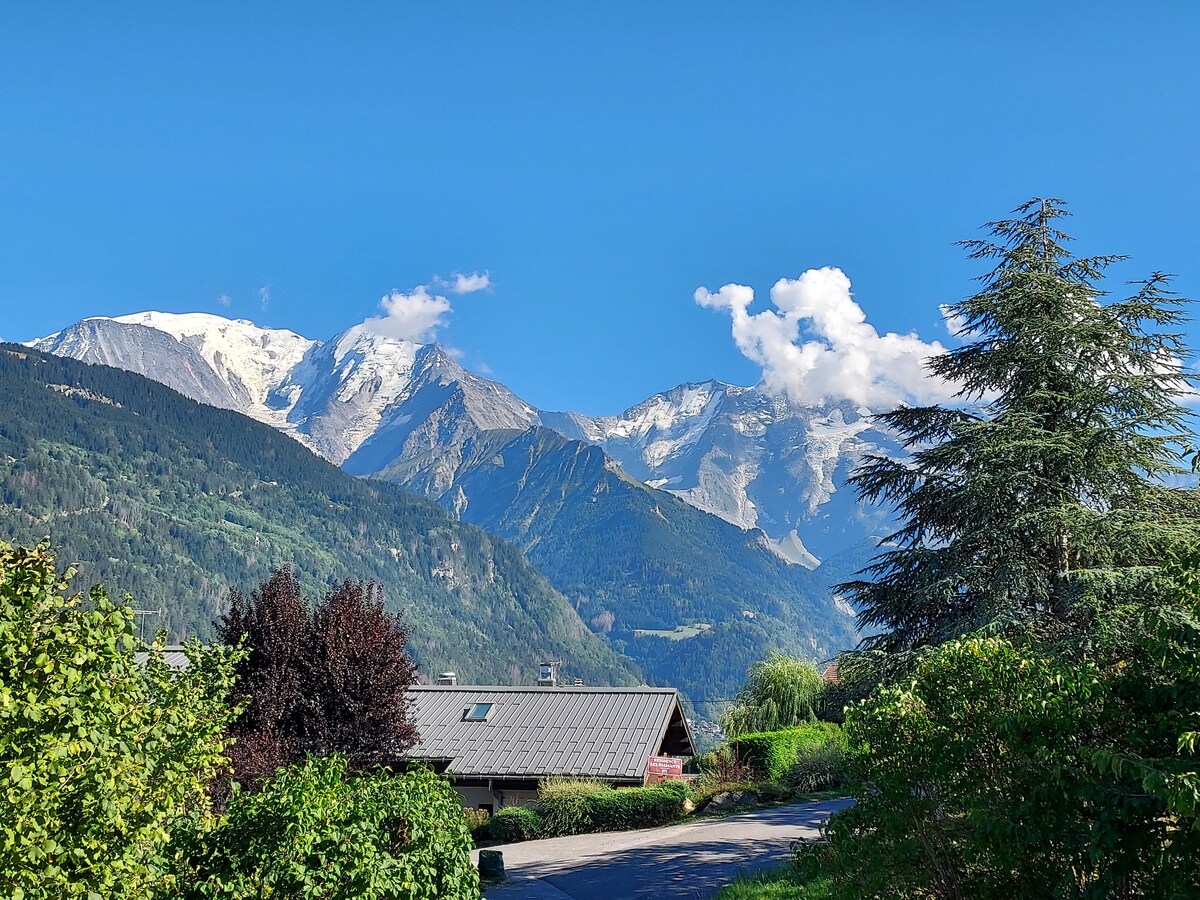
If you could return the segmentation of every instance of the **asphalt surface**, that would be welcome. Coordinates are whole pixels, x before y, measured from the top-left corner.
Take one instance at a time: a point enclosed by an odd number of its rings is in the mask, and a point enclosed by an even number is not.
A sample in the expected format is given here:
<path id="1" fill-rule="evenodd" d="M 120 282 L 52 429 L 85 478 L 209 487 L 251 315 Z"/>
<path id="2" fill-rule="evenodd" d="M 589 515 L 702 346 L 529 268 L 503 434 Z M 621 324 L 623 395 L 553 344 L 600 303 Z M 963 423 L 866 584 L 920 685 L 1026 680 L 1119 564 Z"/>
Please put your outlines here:
<path id="1" fill-rule="evenodd" d="M 778 864 L 789 858 L 789 843 L 799 837 L 818 837 L 820 827 L 830 814 L 853 803 L 846 799 L 771 808 L 723 818 L 707 819 L 665 828 L 583 835 L 495 846 L 503 852 L 508 879 L 503 885 L 484 891 L 486 900 L 625 900 L 629 898 L 664 898 L 668 900 L 700 900 L 711 897 L 740 874 Z"/>

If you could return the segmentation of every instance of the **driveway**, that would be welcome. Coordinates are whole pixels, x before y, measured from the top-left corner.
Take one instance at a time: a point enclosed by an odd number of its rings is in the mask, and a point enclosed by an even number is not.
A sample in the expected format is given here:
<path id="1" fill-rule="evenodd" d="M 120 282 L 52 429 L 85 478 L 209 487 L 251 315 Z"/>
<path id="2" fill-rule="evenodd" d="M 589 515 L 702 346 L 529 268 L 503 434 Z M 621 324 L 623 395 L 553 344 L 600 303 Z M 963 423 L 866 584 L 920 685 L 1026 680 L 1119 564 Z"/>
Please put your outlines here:
<path id="1" fill-rule="evenodd" d="M 781 863 L 789 857 L 788 842 L 801 837 L 815 837 L 830 814 L 853 803 L 849 798 L 771 808 L 723 818 L 701 820 L 680 825 L 629 832 L 609 832 L 502 845 L 508 882 L 485 892 L 486 900 L 624 900 L 628 898 L 674 898 L 696 900 L 710 897 L 741 873 Z"/>

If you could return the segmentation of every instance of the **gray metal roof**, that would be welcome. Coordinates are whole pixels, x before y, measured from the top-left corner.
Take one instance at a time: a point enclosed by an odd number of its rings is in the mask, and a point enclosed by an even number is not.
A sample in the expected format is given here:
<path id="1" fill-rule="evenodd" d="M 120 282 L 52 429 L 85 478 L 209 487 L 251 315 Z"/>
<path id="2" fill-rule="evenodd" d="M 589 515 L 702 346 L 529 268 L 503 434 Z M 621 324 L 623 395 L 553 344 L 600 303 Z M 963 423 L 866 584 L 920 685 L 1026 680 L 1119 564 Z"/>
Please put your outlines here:
<path id="1" fill-rule="evenodd" d="M 168 645 L 163 648 L 161 655 L 162 660 L 171 668 L 180 670 L 188 668 L 190 663 L 182 645 Z M 137 651 L 135 655 L 135 662 L 140 665 L 145 663 L 149 655 L 147 651 Z"/>
<path id="2" fill-rule="evenodd" d="M 648 688 L 553 687 L 438 685 L 411 687 L 413 718 L 422 740 L 407 755 L 421 759 L 449 761 L 446 771 L 459 776 L 484 777 L 536 778 L 554 774 L 587 776 L 610 780 L 643 779 L 650 756 L 666 752 L 693 756 L 693 743 L 674 689 Z M 479 702 L 493 704 L 486 721 L 466 721 L 466 711 Z"/>

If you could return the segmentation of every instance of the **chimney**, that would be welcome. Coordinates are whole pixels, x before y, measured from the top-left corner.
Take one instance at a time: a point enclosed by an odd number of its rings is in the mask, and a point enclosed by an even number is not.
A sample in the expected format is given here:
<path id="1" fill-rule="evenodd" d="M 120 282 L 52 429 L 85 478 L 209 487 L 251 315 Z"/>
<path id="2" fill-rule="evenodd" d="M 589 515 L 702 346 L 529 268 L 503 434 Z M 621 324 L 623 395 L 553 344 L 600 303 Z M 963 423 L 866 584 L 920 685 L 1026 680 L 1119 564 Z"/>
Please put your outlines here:
<path id="1" fill-rule="evenodd" d="M 442 672 L 436 680 L 436 684 L 439 685 L 453 686 L 457 685 L 457 677 L 455 672 Z"/>
<path id="2" fill-rule="evenodd" d="M 544 687 L 555 687 L 557 684 L 558 667 L 562 664 L 562 660 L 555 660 L 540 663 L 537 685 Z"/>

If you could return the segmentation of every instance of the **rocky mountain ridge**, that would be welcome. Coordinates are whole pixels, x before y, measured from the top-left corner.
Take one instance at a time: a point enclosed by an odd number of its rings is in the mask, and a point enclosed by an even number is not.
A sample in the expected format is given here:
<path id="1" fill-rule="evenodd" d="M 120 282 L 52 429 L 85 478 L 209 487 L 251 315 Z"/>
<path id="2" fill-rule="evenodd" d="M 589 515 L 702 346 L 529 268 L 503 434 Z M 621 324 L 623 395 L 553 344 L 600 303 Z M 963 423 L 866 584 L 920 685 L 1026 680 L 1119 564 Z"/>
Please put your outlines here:
<path id="1" fill-rule="evenodd" d="M 541 426 L 599 447 L 633 477 L 742 528 L 763 530 L 773 551 L 787 561 L 809 567 L 888 532 L 886 513 L 859 503 L 844 488 L 845 478 L 866 454 L 900 452 L 893 439 L 870 424 L 870 411 L 841 401 L 803 408 L 755 387 L 734 386 L 715 381 L 677 386 L 612 417 L 537 410 L 503 385 L 469 372 L 437 344 L 419 344 L 373 333 L 367 325 L 356 325 L 325 343 L 215 315 L 146 312 L 112 319 L 91 318 L 30 344 L 36 348 L 81 360 L 118 366 L 161 381 L 196 400 L 243 413 L 289 433 L 321 455 L 358 475 L 405 472 L 398 480 L 436 497 L 452 488 L 465 442 L 487 431 Z"/>

